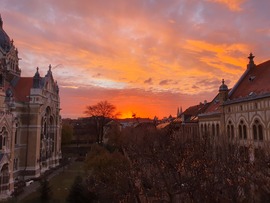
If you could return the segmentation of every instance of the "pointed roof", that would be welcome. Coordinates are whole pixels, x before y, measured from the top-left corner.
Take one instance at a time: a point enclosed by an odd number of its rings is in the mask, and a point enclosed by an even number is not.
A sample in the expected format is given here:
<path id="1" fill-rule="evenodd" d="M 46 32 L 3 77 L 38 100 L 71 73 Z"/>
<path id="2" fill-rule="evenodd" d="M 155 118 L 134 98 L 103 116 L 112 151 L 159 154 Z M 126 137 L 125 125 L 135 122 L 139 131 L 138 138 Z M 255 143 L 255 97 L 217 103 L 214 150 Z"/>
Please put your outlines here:
<path id="1" fill-rule="evenodd" d="M 247 73 L 241 77 L 237 84 L 237 87 L 232 90 L 229 95 L 230 100 L 234 100 L 236 99 L 248 97 L 254 95 L 263 95 L 269 93 L 270 93 L 270 81 L 269 83 L 270 75 L 270 60 L 267 61 L 256 66 L 254 68 L 248 69 Z"/>

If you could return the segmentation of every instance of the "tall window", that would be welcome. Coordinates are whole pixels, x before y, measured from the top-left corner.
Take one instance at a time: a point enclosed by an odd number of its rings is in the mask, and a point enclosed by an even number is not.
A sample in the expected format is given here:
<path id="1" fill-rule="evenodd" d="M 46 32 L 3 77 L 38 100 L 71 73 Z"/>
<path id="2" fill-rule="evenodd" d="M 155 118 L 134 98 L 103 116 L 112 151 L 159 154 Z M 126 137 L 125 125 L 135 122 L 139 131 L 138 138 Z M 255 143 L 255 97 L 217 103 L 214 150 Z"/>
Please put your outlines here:
<path id="1" fill-rule="evenodd" d="M 3 146 L 6 146 L 6 139 L 8 134 L 5 127 L 3 127 L 0 132 L 0 150 L 3 149 Z"/>
<path id="2" fill-rule="evenodd" d="M 234 127 L 231 121 L 230 120 L 227 126 L 227 134 L 229 139 L 234 139 Z"/>
<path id="3" fill-rule="evenodd" d="M 212 135 L 215 136 L 215 126 L 216 125 L 212 124 Z"/>
<path id="4" fill-rule="evenodd" d="M 216 124 L 216 132 L 217 130 L 216 135 L 219 136 L 219 132 L 220 134 L 219 129 L 219 124 Z"/>
<path id="5" fill-rule="evenodd" d="M 1 188 L 0 192 L 7 190 L 8 190 L 9 178 L 9 171 L 8 164 L 4 164 L 0 172 L 0 190 Z"/>
<path id="6" fill-rule="evenodd" d="M 238 127 L 239 139 L 247 139 L 247 128 L 243 121 L 244 120 L 241 120 L 239 126 Z"/>
<path id="7" fill-rule="evenodd" d="M 18 138 L 18 123 L 16 123 L 15 136 L 15 145 L 17 145 L 19 141 Z"/>
<path id="8" fill-rule="evenodd" d="M 254 122 L 252 129 L 253 127 L 253 138 L 254 140 L 258 140 L 262 141 L 263 139 L 263 129 L 261 123 L 260 124 L 259 120 L 256 119 Z"/>

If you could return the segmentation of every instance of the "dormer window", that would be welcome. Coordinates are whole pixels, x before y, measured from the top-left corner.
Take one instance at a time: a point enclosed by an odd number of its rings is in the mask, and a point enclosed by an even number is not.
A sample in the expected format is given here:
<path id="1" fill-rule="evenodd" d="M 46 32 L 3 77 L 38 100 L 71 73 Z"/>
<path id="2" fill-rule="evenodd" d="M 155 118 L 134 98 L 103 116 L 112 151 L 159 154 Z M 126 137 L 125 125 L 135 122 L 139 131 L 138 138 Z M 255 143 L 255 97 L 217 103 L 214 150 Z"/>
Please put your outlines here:
<path id="1" fill-rule="evenodd" d="M 249 79 L 250 83 L 251 82 L 257 77 L 255 76 L 250 76 Z"/>

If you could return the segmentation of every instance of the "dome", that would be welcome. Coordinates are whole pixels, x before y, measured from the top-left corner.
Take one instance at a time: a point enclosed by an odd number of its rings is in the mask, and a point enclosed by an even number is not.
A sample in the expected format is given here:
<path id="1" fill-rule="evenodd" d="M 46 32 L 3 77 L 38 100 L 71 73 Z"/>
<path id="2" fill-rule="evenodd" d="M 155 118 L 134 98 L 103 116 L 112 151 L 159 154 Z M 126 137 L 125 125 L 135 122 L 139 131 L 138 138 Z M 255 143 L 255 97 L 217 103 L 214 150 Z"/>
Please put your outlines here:
<path id="1" fill-rule="evenodd" d="M 219 87 L 219 91 L 228 91 L 228 88 L 226 84 L 225 83 L 224 78 L 222 81 L 222 85 Z"/>
<path id="2" fill-rule="evenodd" d="M 9 37 L 3 29 L 3 22 L 1 16 L 0 17 L 0 44 L 1 48 L 7 51 L 9 50 L 11 46 L 11 42 Z"/>

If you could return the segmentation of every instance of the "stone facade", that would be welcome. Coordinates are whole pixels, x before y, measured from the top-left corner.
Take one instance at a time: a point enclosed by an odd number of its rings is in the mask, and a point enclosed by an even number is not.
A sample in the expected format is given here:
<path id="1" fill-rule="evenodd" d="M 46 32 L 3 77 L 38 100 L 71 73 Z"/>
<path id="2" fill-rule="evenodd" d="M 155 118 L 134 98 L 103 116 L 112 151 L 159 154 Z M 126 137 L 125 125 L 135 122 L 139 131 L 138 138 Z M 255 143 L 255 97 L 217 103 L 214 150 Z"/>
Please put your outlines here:
<path id="1" fill-rule="evenodd" d="M 21 77 L 21 71 L 19 68 L 19 63 L 18 51 L 3 28 L 3 22 L 0 15 L 0 199 L 10 196 L 14 190 L 14 184 L 18 181 L 40 176 L 45 171 L 58 165 L 61 157 L 61 124 L 60 107 L 59 88 L 53 77 L 51 67 L 49 66 L 47 74 L 43 77 L 40 76 L 38 67 L 33 77 Z"/>
<path id="2" fill-rule="evenodd" d="M 251 53 L 249 57 L 249 63 L 246 70 L 235 85 L 230 91 L 223 80 L 221 86 L 220 86 L 218 95 L 214 98 L 205 112 L 199 115 L 200 136 L 206 135 L 216 137 L 216 139 L 221 138 L 220 135 L 230 142 L 236 143 L 246 151 L 250 160 L 254 160 L 254 159 L 258 153 L 263 151 L 264 154 L 269 154 L 270 128 L 270 85 L 269 81 L 270 69 L 270 61 L 267 61 L 258 65 L 255 65 L 253 59 L 254 57 Z"/>

